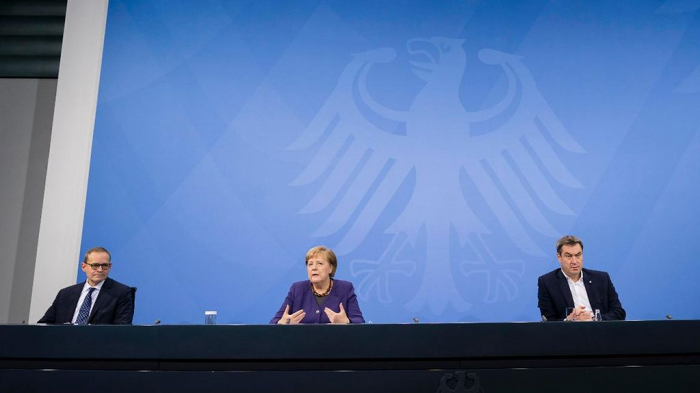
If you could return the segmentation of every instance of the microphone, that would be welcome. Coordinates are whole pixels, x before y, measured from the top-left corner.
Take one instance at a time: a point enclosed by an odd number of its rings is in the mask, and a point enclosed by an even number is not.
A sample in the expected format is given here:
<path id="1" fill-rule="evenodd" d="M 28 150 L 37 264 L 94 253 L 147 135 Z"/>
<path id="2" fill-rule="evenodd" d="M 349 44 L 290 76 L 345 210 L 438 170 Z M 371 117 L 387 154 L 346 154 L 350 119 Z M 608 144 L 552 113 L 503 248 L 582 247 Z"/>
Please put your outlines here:
<path id="1" fill-rule="evenodd" d="M 668 313 L 666 316 L 666 319 L 671 320 L 675 319 L 670 315 Z"/>
<path id="2" fill-rule="evenodd" d="M 419 319 L 416 317 L 414 317 L 413 320 L 414 323 L 419 323 Z"/>
<path id="3" fill-rule="evenodd" d="M 161 320 L 157 319 L 156 319 L 153 324 L 154 325 L 159 325 L 161 322 Z"/>
<path id="4" fill-rule="evenodd" d="M 547 317 L 546 319 L 545 315 L 541 315 L 542 322 L 547 322 Z"/>

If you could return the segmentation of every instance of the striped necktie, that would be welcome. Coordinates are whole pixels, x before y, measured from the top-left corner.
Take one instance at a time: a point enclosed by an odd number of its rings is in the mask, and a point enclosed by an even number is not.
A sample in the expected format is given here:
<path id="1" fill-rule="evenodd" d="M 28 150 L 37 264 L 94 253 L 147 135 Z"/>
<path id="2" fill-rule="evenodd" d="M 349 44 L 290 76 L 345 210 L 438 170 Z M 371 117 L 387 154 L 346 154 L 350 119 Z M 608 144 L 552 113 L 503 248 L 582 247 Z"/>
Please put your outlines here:
<path id="1" fill-rule="evenodd" d="M 91 287 L 82 304 L 75 322 L 76 325 L 87 325 L 88 320 L 90 312 L 92 301 L 92 294 L 97 288 Z"/>

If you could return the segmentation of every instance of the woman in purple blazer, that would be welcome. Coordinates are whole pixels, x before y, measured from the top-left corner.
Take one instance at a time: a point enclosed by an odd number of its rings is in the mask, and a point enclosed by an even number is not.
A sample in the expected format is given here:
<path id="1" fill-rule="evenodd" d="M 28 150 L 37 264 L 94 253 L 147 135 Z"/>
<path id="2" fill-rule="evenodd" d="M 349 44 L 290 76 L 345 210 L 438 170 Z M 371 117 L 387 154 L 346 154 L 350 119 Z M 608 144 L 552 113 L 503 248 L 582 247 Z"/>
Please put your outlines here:
<path id="1" fill-rule="evenodd" d="M 292 285 L 282 305 L 269 324 L 323 324 L 332 323 L 336 324 L 365 323 L 351 282 L 333 279 L 337 268 L 337 258 L 333 251 L 323 246 L 318 246 L 309 250 L 306 255 L 306 263 L 308 280 L 296 282 Z"/>

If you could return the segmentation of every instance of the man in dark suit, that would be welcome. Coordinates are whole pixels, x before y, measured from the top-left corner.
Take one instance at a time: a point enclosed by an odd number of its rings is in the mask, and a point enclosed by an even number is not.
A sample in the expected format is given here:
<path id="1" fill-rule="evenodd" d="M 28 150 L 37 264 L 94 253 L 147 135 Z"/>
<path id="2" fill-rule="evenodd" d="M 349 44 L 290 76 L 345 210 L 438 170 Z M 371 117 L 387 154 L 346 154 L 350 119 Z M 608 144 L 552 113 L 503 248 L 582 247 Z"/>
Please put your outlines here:
<path id="1" fill-rule="evenodd" d="M 96 247 L 86 252 L 81 267 L 87 277 L 86 282 L 77 284 L 60 290 L 53 303 L 38 323 L 55 324 L 76 324 L 80 325 L 93 324 L 131 324 L 133 319 L 134 305 L 131 288 L 108 277 L 112 265 L 110 253 L 104 248 Z"/>
<path id="2" fill-rule="evenodd" d="M 583 268 L 583 245 L 581 240 L 574 236 L 564 236 L 556 242 L 557 258 L 561 267 L 538 278 L 538 306 L 543 317 L 550 321 L 574 320 L 579 321 L 589 321 L 593 319 L 596 310 L 600 310 L 601 320 L 625 320 L 626 312 L 622 307 L 616 291 L 608 273 Z M 565 310 L 569 307 L 574 310 L 567 314 Z"/>

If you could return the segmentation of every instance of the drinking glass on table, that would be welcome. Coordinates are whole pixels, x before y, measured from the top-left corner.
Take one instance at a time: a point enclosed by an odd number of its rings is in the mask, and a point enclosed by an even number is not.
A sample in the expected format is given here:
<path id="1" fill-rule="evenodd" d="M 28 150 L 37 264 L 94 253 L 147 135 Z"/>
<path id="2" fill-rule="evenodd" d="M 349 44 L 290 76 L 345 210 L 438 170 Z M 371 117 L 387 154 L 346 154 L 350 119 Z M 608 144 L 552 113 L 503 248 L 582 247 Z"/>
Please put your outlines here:
<path id="1" fill-rule="evenodd" d="M 576 319 L 576 317 L 574 311 L 577 309 L 574 307 L 566 307 L 565 311 L 565 315 L 566 321 L 575 321 Z"/>
<path id="2" fill-rule="evenodd" d="M 594 321 L 602 321 L 602 317 L 601 313 L 599 309 L 595 309 L 595 312 L 593 318 Z"/>

